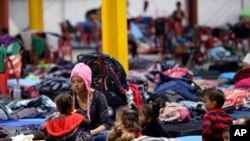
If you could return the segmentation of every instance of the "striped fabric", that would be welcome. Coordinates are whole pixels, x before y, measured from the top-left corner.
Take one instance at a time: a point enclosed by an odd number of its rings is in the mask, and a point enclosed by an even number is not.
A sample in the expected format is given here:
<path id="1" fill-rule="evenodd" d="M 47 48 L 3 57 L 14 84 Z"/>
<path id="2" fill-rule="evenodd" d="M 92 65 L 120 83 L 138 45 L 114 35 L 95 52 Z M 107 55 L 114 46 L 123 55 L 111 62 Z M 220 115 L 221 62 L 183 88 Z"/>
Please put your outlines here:
<path id="1" fill-rule="evenodd" d="M 21 74 L 22 61 L 21 60 L 21 54 L 16 54 L 18 55 L 13 55 L 9 57 L 9 61 L 10 61 L 8 65 L 9 71 L 9 77 L 11 77 L 20 78 Z"/>
<path id="2" fill-rule="evenodd" d="M 232 118 L 223 110 L 218 108 L 214 108 L 214 109 L 209 110 L 204 116 L 202 128 L 202 141 L 223 141 L 222 133 L 222 129 L 223 129 L 229 125 L 232 124 Z"/>

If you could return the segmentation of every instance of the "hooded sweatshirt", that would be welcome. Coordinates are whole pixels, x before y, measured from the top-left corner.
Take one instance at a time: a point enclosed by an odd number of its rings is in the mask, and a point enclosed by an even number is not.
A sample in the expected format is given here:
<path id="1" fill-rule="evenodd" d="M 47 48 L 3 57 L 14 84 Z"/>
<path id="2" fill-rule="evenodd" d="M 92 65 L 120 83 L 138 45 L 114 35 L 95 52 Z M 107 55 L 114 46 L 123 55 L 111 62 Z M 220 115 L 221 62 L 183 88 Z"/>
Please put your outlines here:
<path id="1" fill-rule="evenodd" d="M 46 141 L 84 141 L 89 139 L 90 137 L 90 132 L 88 129 L 88 120 L 86 120 L 81 114 L 75 113 L 71 113 L 73 114 L 63 117 L 52 117 L 52 119 L 47 122 L 43 127 L 43 131 L 45 132 L 45 137 Z"/>

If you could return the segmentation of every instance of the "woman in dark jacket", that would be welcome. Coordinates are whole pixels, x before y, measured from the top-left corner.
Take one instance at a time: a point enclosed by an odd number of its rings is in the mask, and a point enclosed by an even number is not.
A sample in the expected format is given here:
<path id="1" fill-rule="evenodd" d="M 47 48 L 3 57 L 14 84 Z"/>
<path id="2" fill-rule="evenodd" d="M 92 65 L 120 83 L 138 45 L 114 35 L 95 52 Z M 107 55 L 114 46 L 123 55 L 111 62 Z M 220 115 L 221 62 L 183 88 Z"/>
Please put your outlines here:
<path id="1" fill-rule="evenodd" d="M 106 98 L 103 93 L 94 89 L 90 87 L 91 83 L 92 73 L 91 69 L 86 65 L 83 63 L 79 63 L 74 66 L 74 67 L 71 73 L 71 77 L 70 77 L 74 100 L 75 109 L 77 109 L 91 121 L 90 124 L 90 132 L 92 136 L 92 140 L 101 140 L 105 141 L 107 136 L 109 133 L 109 131 L 111 123 L 108 111 L 108 106 Z"/>

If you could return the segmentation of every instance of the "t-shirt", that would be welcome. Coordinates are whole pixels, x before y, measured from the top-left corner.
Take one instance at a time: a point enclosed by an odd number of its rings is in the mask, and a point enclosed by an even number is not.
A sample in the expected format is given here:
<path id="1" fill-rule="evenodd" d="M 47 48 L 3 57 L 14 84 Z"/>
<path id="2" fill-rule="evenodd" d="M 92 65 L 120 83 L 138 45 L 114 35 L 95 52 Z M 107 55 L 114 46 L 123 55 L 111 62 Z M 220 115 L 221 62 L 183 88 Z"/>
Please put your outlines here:
<path id="1" fill-rule="evenodd" d="M 203 121 L 202 130 L 202 141 L 223 141 L 222 132 L 223 134 L 222 129 L 223 129 L 232 124 L 232 118 L 223 110 L 219 108 L 214 108 L 205 113 Z"/>

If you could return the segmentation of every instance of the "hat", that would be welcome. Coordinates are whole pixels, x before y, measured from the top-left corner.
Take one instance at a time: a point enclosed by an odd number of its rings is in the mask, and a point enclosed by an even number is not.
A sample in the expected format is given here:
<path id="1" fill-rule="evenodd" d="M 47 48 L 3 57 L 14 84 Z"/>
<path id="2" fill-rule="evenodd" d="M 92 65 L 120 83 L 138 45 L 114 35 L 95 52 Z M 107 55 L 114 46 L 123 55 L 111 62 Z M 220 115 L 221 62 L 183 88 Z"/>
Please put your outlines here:
<path id="1" fill-rule="evenodd" d="M 73 77 L 76 76 L 80 77 L 85 83 L 87 90 L 89 91 L 92 79 L 92 72 L 90 68 L 90 67 L 83 63 L 77 63 L 74 67 L 71 73 L 70 79 L 71 81 Z"/>

